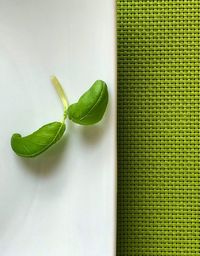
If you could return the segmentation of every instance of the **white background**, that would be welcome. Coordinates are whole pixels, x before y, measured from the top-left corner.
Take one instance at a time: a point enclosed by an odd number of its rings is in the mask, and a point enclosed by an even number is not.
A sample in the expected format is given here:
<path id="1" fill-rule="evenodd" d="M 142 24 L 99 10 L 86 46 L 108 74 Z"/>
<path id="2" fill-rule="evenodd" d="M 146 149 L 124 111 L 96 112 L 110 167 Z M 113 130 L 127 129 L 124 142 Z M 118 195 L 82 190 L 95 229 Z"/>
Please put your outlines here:
<path id="1" fill-rule="evenodd" d="M 0 0 L 0 152 L 0 256 L 110 256 L 115 254 L 115 215 L 116 183 L 116 72 L 115 17 L 114 0 L 8 0 Z M 108 109 L 104 119 L 100 124 L 93 127 L 83 127 L 68 123 L 68 133 L 60 142 L 37 158 L 33 159 L 24 159 L 16 156 L 11 149 L 10 144 L 11 135 L 16 132 L 20 133 L 24 136 L 29 134 L 48 122 L 59 121 L 62 117 L 62 106 L 50 82 L 49 77 L 54 74 L 59 78 L 66 92 L 71 103 L 75 102 L 97 79 L 102 79 L 108 84 L 110 97 Z"/>

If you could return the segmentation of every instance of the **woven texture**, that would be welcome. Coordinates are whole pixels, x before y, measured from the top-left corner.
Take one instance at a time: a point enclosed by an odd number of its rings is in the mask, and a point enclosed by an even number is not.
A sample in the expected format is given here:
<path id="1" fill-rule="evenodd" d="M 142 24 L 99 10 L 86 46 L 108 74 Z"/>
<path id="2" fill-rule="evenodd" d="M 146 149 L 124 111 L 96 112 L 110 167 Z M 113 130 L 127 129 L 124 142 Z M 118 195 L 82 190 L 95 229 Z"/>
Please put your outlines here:
<path id="1" fill-rule="evenodd" d="M 118 221 L 117 252 L 118 256 L 141 255 L 163 256 L 174 255 L 200 256 L 200 227 L 199 218 L 200 202 L 198 193 L 199 188 L 200 126 L 200 1 L 160 0 L 141 0 L 137 1 L 129 0 L 117 0 L 118 58 L 118 164 L 119 168 L 118 183 Z"/>

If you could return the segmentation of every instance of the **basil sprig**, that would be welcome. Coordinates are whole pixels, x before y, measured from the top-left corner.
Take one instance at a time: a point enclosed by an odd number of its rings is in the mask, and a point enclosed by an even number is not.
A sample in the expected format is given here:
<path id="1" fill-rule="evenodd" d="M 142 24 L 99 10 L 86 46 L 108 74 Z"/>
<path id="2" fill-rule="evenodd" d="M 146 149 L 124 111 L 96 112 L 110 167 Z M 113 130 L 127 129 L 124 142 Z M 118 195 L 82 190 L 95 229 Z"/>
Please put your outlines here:
<path id="1" fill-rule="evenodd" d="M 69 106 L 68 111 L 68 115 L 69 119 L 76 123 L 83 125 L 89 125 L 94 124 L 100 121 L 102 118 L 106 109 L 106 108 L 108 101 L 108 93 L 107 86 L 104 81 L 98 80 L 97 80 L 88 91 L 87 91 L 79 98 L 78 102 Z"/>
<path id="2" fill-rule="evenodd" d="M 54 75 L 51 80 L 63 104 L 64 109 L 63 118 L 62 122 L 55 122 L 49 123 L 43 126 L 36 131 L 29 135 L 24 137 L 17 133 L 13 134 L 11 138 L 11 146 L 14 152 L 18 155 L 22 157 L 34 157 L 40 154 L 45 151 L 54 144 L 58 142 L 62 137 L 66 129 L 65 123 L 67 116 L 72 121 L 81 125 L 91 125 L 99 122 L 102 118 L 105 112 L 107 106 L 108 100 L 108 91 L 106 83 L 100 80 L 98 80 L 92 85 L 90 89 L 83 94 L 79 99 L 78 102 L 73 104 L 68 107 L 68 102 L 66 96 L 62 87 L 60 83 Z"/>

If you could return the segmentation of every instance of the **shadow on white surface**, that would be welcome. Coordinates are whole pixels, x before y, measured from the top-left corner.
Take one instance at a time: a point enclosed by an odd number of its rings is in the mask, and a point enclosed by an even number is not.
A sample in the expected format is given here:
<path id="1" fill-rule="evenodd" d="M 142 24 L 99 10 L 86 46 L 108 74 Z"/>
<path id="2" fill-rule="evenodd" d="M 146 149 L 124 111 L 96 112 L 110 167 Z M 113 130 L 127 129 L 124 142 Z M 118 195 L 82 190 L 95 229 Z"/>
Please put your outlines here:
<path id="1" fill-rule="evenodd" d="M 84 126 L 79 126 L 78 128 L 80 131 L 81 136 L 84 142 L 85 143 L 89 145 L 97 145 L 101 140 L 106 132 L 107 128 L 108 130 L 108 125 L 110 118 L 110 102 L 108 102 L 108 105 L 106 111 L 102 120 L 98 123 L 94 125 Z"/>
<path id="2" fill-rule="evenodd" d="M 106 125 L 102 124 L 98 125 L 92 126 L 87 126 L 79 127 L 81 135 L 85 143 L 92 145 L 96 145 L 101 139 L 105 131 L 106 127 Z"/>
<path id="3" fill-rule="evenodd" d="M 34 175 L 37 175 L 42 177 L 46 177 L 54 174 L 60 168 L 57 168 L 62 159 L 64 158 L 67 153 L 67 149 L 69 137 L 69 134 L 65 134 L 63 138 L 58 142 L 40 155 L 34 158 L 20 158 L 19 161 L 25 166 L 24 170 L 29 172 Z"/>

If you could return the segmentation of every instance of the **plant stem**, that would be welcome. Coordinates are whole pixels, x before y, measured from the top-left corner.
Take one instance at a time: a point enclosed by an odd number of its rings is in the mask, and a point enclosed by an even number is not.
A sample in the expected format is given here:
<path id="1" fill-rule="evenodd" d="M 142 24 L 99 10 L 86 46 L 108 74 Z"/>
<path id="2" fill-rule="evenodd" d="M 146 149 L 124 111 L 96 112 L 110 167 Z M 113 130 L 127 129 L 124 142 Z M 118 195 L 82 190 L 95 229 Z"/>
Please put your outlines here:
<path id="1" fill-rule="evenodd" d="M 56 76 L 51 76 L 51 81 L 54 86 L 61 101 L 63 105 L 64 109 L 64 118 L 63 123 L 66 120 L 67 116 L 67 110 L 69 105 L 68 102 L 66 95 L 63 88 L 61 84 L 57 78 Z"/>

